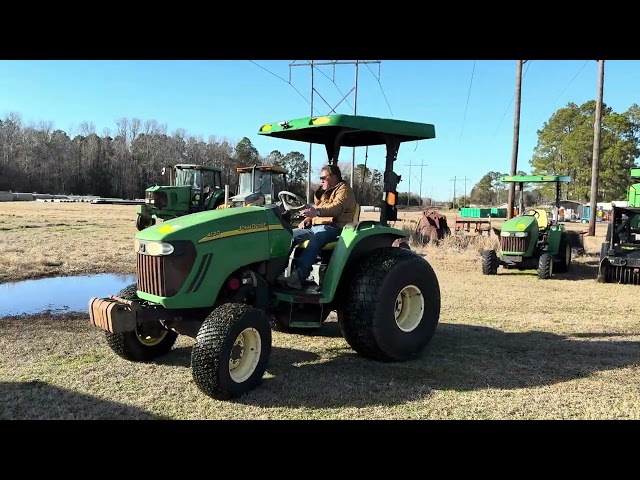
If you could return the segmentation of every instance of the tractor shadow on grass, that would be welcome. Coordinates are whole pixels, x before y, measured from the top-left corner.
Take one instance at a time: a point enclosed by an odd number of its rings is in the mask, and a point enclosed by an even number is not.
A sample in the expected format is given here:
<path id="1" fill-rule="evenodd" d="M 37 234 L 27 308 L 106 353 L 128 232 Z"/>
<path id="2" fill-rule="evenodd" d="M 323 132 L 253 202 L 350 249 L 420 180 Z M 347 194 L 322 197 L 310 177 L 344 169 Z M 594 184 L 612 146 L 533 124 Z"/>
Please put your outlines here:
<path id="1" fill-rule="evenodd" d="M 41 381 L 28 381 L 26 382 L 0 382 L 0 403 L 4 404 L 0 412 L 0 419 L 5 420 L 148 420 L 156 420 L 169 419 L 148 412 L 142 409 L 121 403 L 109 401 L 85 394 L 50 385 Z"/>
<path id="2" fill-rule="evenodd" d="M 573 260 L 568 272 L 560 273 L 554 272 L 551 280 L 572 281 L 587 281 L 592 280 L 596 282 L 599 264 L 599 256 L 581 256 Z M 521 271 L 513 269 L 506 269 L 502 268 L 498 271 L 498 275 L 514 275 L 532 277 L 538 277 L 538 272 L 535 270 L 525 270 Z"/>
<path id="3" fill-rule="evenodd" d="M 425 401 L 435 390 L 472 391 L 490 388 L 501 389 L 529 388 L 555 384 L 589 376 L 595 372 L 619 369 L 638 363 L 640 342 L 611 339 L 622 335 L 611 334 L 601 340 L 596 340 L 600 334 L 570 337 L 542 332 L 509 333 L 487 327 L 452 324 L 440 324 L 432 341 L 418 360 L 400 363 L 385 363 L 368 360 L 356 354 L 345 342 L 343 347 L 327 353 L 329 360 L 306 363 L 320 358 L 301 351 L 274 347 L 268 370 L 270 377 L 266 377 L 260 387 L 233 401 L 243 404 L 267 407 L 352 408 L 381 405 L 398 405 L 413 401 Z M 587 342 L 579 339 L 583 337 L 592 338 Z"/>

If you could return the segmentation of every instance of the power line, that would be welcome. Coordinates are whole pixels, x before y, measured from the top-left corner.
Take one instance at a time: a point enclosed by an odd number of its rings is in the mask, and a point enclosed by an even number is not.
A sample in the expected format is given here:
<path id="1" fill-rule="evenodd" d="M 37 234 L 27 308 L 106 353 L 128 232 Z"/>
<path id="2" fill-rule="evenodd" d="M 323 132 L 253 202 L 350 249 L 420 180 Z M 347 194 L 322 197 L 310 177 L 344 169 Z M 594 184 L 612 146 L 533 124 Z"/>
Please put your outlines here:
<path id="1" fill-rule="evenodd" d="M 554 101 L 552 105 L 553 107 L 557 101 L 565 92 L 571 84 L 575 80 L 590 61 L 591 60 L 587 60 L 583 66 L 582 66 L 578 72 L 567 85 L 558 96 Z"/>
<path id="2" fill-rule="evenodd" d="M 369 64 L 365 64 L 369 70 L 377 81 L 380 87 L 384 98 L 391 115 L 393 118 L 393 112 L 392 114 L 391 108 L 388 101 L 383 88 L 380 81 L 379 76 L 379 74 L 377 78 L 371 69 L 368 65 Z M 380 64 L 379 67 L 380 69 Z"/>
<path id="3" fill-rule="evenodd" d="M 476 60 L 474 60 L 469 88 L 466 104 L 463 119 L 460 138 L 461 140 L 464 128 L 469 101 L 473 79 L 476 64 Z"/>
<path id="4" fill-rule="evenodd" d="M 309 105 L 310 104 L 309 100 L 293 86 L 290 82 L 276 74 L 252 60 L 248 60 L 252 63 L 262 69 L 266 71 L 277 78 L 290 85 Z"/>
<path id="5" fill-rule="evenodd" d="M 317 94 L 331 109 L 327 115 L 331 115 L 340 103 L 345 100 L 348 95 L 354 92 L 354 98 L 353 115 L 357 115 L 358 81 L 358 68 L 359 64 L 377 63 L 380 64 L 380 60 L 370 61 L 365 60 L 345 61 L 335 60 L 328 62 L 319 62 L 312 60 L 307 60 L 307 64 L 295 64 L 295 61 L 289 65 L 290 69 L 290 78 L 291 76 L 291 67 L 305 66 L 310 67 L 311 73 L 311 102 L 307 102 L 311 104 L 311 115 L 313 116 L 314 106 L 313 108 L 314 94 Z M 314 87 L 314 71 L 317 70 L 317 66 L 324 65 L 329 65 L 334 67 L 339 64 L 342 65 L 355 65 L 355 87 L 343 97 L 337 105 L 332 108 Z M 311 203 L 311 171 L 312 143 L 309 143 L 309 158 L 308 169 L 307 192 L 307 201 Z M 353 147 L 351 166 L 351 173 L 350 178 L 352 188 L 353 186 L 355 171 L 355 147 Z M 338 158 L 330 158 L 328 162 L 338 162 Z"/>
<path id="6" fill-rule="evenodd" d="M 344 100 L 348 104 L 350 108 L 353 108 L 350 104 L 348 100 L 346 98 L 351 92 L 347 93 L 346 95 L 343 93 L 335 82 L 335 77 L 333 80 L 316 65 L 318 64 L 314 64 L 313 67 L 326 78 L 333 83 L 336 88 L 341 95 Z M 334 71 L 334 76 L 335 74 L 335 64 L 333 65 Z M 308 63 L 311 64 L 311 61 L 307 60 Z M 316 93 L 318 93 L 316 89 Z"/>

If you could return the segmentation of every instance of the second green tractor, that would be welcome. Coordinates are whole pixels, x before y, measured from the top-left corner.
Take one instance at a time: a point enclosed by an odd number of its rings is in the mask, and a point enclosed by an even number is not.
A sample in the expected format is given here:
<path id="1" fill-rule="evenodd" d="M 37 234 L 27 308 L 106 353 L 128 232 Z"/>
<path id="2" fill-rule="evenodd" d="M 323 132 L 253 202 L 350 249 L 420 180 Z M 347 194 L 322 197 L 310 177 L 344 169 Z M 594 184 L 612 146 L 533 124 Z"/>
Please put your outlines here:
<path id="1" fill-rule="evenodd" d="M 567 232 L 562 224 L 557 222 L 557 218 L 550 218 L 544 209 L 532 209 L 526 210 L 524 204 L 524 184 L 529 183 L 555 183 L 555 212 L 559 210 L 560 187 L 561 183 L 571 181 L 570 176 L 546 175 L 515 175 L 502 177 L 500 181 L 517 184 L 520 195 L 520 204 L 518 210 L 518 215 L 506 221 L 500 230 L 495 231 L 499 234 L 500 254 L 494 249 L 482 251 L 482 273 L 486 275 L 496 275 L 500 266 L 506 269 L 528 270 L 536 269 L 540 279 L 549 279 L 556 273 L 566 272 L 570 269 L 572 256 L 572 244 L 574 240 L 569 237 L 577 232 Z"/>

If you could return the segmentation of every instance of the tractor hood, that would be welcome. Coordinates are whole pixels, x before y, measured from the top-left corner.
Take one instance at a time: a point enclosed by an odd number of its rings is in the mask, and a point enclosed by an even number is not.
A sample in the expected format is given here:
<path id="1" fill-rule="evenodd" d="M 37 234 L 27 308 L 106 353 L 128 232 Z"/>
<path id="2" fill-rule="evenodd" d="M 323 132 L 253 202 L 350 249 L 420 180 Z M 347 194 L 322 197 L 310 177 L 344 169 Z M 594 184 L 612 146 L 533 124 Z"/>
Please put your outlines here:
<path id="1" fill-rule="evenodd" d="M 239 194 L 234 196 L 230 198 L 230 201 L 234 207 L 237 206 L 243 206 L 247 204 L 251 205 L 265 197 L 259 192 L 255 192 L 253 193 Z M 235 203 L 238 202 L 238 205 Z"/>
<path id="2" fill-rule="evenodd" d="M 501 231 L 504 232 L 509 232 L 530 231 L 536 228 L 537 224 L 537 219 L 533 216 L 525 215 L 527 216 L 517 216 L 513 218 L 506 221 L 502 226 Z"/>
<path id="3" fill-rule="evenodd" d="M 188 206 L 191 199 L 191 186 L 164 186 L 156 185 L 146 189 L 145 194 L 145 203 L 150 204 L 154 207 L 162 209 L 163 208 L 173 209 L 180 208 L 188 211 Z"/>
<path id="4" fill-rule="evenodd" d="M 136 234 L 136 240 L 142 240 L 162 242 L 185 240 L 192 240 L 195 244 L 208 242 L 212 240 L 254 232 L 268 230 L 266 209 L 258 207 L 246 207 L 241 209 L 224 209 L 207 211 L 186 215 L 157 224 L 141 231 Z"/>
<path id="5" fill-rule="evenodd" d="M 149 192 L 164 191 L 169 193 L 174 192 L 179 192 L 184 191 L 191 192 L 191 187 L 187 185 L 177 186 L 169 186 L 155 185 L 148 188 L 144 191 Z"/>

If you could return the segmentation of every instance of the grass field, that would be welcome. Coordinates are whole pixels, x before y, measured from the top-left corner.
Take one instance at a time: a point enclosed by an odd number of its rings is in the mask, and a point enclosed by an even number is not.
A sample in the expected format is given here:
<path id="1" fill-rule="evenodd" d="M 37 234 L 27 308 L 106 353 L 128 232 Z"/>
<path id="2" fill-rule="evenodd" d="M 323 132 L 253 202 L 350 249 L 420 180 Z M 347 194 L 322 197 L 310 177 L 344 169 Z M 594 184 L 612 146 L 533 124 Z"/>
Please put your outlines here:
<path id="1" fill-rule="evenodd" d="M 2 419 L 457 419 L 640 419 L 640 306 L 634 301 L 640 289 L 631 285 L 598 284 L 595 280 L 599 247 L 604 231 L 600 224 L 594 237 L 585 238 L 586 255 L 575 257 L 572 272 L 541 281 L 534 272 L 505 272 L 489 277 L 481 275 L 479 251 L 493 239 L 447 240 L 442 246 L 414 247 L 431 263 L 437 273 L 442 294 L 442 312 L 436 335 L 419 360 L 398 364 L 380 364 L 359 357 L 342 338 L 335 320 L 326 323 L 318 335 L 296 335 L 274 332 L 272 357 L 262 386 L 236 401 L 220 402 L 202 395 L 193 383 L 189 366 L 192 338 L 180 337 L 173 352 L 151 364 L 136 364 L 120 359 L 107 347 L 102 333 L 90 325 L 87 313 L 0 318 L 0 395 Z M 50 276 L 109 272 L 134 274 L 135 207 L 65 203 L 0 203 L 0 283 Z M 401 213 L 407 228 L 420 212 Z M 586 224 L 567 224 L 567 229 L 586 230 Z M 378 215 L 363 213 L 363 218 Z"/>

